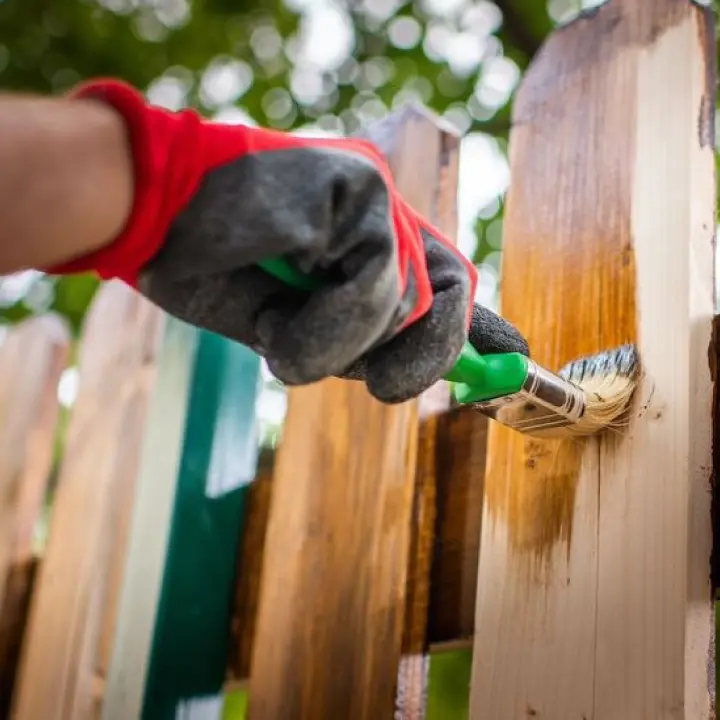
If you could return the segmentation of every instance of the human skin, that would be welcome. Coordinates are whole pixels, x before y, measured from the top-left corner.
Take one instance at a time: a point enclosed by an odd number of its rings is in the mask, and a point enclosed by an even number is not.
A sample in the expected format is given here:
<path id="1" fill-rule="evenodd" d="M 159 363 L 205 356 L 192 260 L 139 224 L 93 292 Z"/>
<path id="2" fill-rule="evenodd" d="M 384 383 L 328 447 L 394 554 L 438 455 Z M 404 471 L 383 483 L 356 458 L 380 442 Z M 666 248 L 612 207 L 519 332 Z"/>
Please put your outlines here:
<path id="1" fill-rule="evenodd" d="M 133 199 L 133 170 L 131 152 L 125 124 L 119 114 L 107 105 L 91 100 L 74 100 L 7 93 L 0 93 L 0 274 L 7 274 L 25 269 L 42 269 L 74 259 L 102 248 L 121 233 L 130 215 Z"/>

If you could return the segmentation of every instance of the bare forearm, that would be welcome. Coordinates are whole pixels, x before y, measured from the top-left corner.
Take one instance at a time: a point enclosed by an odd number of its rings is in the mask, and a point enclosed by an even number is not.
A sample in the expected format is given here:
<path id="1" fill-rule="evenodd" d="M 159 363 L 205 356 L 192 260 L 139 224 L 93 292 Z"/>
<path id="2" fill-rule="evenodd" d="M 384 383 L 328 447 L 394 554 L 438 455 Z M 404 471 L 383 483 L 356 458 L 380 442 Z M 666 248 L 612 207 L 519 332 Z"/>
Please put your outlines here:
<path id="1" fill-rule="evenodd" d="M 27 97 L 0 94 L 0 275 L 27 268 L 39 268 L 67 261 L 101 248 L 120 233 L 130 213 L 133 193 L 132 161 L 125 126 L 120 116 L 107 106 L 93 101 Z"/>

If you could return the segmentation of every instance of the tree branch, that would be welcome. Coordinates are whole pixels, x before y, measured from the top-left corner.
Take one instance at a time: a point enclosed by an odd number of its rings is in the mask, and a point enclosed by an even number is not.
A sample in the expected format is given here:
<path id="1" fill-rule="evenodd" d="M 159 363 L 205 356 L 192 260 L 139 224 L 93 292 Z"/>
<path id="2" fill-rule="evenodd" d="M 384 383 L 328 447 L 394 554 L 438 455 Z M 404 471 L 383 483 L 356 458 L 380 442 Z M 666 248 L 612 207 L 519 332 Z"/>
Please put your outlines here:
<path id="1" fill-rule="evenodd" d="M 529 3 L 525 0 L 494 0 L 497 7 L 501 10 L 503 17 L 502 25 L 496 34 L 501 41 L 523 55 L 526 66 L 539 49 L 548 33 L 552 30 L 552 24 L 543 3 L 541 7 L 533 7 L 538 4 Z"/>

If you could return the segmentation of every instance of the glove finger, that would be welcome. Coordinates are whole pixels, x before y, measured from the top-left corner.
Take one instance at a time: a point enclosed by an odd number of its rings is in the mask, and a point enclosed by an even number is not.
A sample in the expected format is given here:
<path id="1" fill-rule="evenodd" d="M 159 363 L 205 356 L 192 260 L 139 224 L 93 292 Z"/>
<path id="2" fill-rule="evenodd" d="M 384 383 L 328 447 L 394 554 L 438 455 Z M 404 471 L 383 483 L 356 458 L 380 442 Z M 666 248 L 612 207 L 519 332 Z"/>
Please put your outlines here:
<path id="1" fill-rule="evenodd" d="M 392 265 L 376 254 L 350 282 L 321 289 L 310 294 L 293 289 L 258 267 L 243 268 L 232 272 L 177 280 L 162 273 L 147 272 L 141 279 L 140 291 L 168 313 L 182 320 L 245 344 L 266 358 L 270 371 L 288 385 L 304 384 L 340 373 L 378 339 L 386 329 L 397 307 L 397 282 Z"/>
<path id="2" fill-rule="evenodd" d="M 418 395 L 440 379 L 450 370 L 461 350 L 467 335 L 467 310 L 470 302 L 471 282 L 462 258 L 422 229 L 428 272 L 433 292 L 433 303 L 428 313 L 390 340 L 370 352 L 363 359 L 365 368 L 355 367 L 350 369 L 357 374 L 364 368 L 364 377 L 370 393 L 380 401 L 388 403 L 402 402 Z"/>
<path id="3" fill-rule="evenodd" d="M 365 379 L 369 392 L 381 402 L 390 403 L 403 402 L 417 396 L 443 377 L 452 367 L 465 341 L 465 326 L 466 314 L 465 289 L 458 285 L 452 288 L 436 293 L 430 312 L 390 341 L 368 355 L 366 359 Z"/>
<path id="4" fill-rule="evenodd" d="M 350 280 L 322 288 L 309 295 L 304 302 L 274 303 L 263 308 L 257 315 L 256 331 L 261 344 L 266 348 L 269 368 L 280 380 L 290 385 L 304 384 L 341 373 L 373 345 L 393 323 L 398 310 L 399 284 L 392 248 L 388 247 L 385 252 L 374 251 L 370 258 Z"/>
<path id="5" fill-rule="evenodd" d="M 519 353 L 529 357 L 529 349 L 527 341 L 513 325 L 487 308 L 476 303 L 473 307 L 469 332 L 469 341 L 478 352 L 482 354 Z"/>
<path id="6" fill-rule="evenodd" d="M 141 277 L 139 288 L 142 293 L 165 311 L 181 320 L 244 344 L 263 356 L 267 353 L 256 332 L 257 314 L 279 307 L 296 305 L 305 299 L 305 294 L 292 288 L 257 268 L 251 267 L 227 273 L 174 280 L 161 273 L 148 273 Z"/>

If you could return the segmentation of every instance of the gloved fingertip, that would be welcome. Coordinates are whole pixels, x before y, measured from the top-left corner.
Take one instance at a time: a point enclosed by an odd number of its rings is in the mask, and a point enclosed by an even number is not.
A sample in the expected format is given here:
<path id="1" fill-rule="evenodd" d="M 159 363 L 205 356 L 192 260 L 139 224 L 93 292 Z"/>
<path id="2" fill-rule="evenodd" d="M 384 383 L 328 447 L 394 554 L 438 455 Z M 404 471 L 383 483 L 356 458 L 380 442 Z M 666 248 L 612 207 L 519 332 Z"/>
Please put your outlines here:
<path id="1" fill-rule="evenodd" d="M 396 378 L 392 384 L 386 383 L 384 378 L 377 381 L 371 376 L 366 380 L 366 384 L 368 391 L 375 399 L 384 404 L 389 405 L 396 405 L 414 399 L 431 386 L 433 381 L 427 382 L 419 381 L 417 377 L 409 375 L 404 378 Z"/>
<path id="2" fill-rule="evenodd" d="M 394 338 L 368 355 L 366 380 L 369 392 L 381 402 L 392 404 L 403 402 L 417 397 L 445 376 L 453 366 L 465 341 L 465 315 L 462 304 L 456 301 L 463 292 L 463 287 L 456 287 L 436 295 L 433 307 L 427 315 Z"/>
<path id="3" fill-rule="evenodd" d="M 530 353 L 527 341 L 515 327 L 507 321 L 487 308 L 475 303 L 473 307 L 468 339 L 475 349 L 482 354 L 519 353 L 529 357 Z"/>

